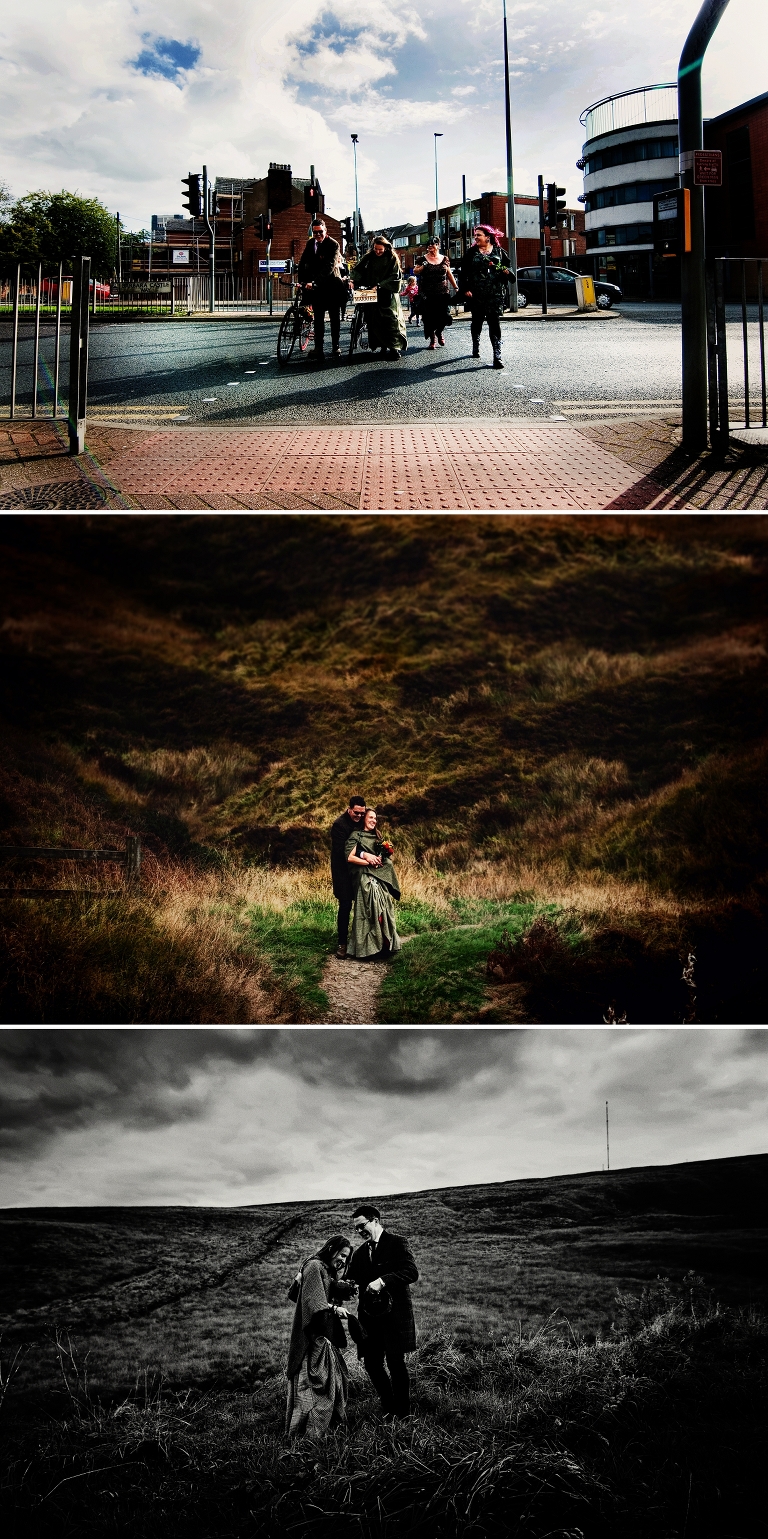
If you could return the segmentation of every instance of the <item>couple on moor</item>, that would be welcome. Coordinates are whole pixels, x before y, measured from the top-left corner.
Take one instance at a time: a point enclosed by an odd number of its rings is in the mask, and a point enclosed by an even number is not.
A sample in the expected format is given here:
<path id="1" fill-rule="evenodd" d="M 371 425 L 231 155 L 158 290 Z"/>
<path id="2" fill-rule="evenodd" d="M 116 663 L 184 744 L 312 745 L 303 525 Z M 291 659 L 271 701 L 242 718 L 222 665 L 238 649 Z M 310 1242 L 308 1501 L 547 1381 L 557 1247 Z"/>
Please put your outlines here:
<path id="1" fill-rule="evenodd" d="M 346 1420 L 349 1376 L 343 1352 L 350 1346 L 344 1329 L 346 1325 L 387 1418 L 400 1419 L 410 1415 L 410 1385 L 405 1356 L 417 1347 L 410 1285 L 418 1280 L 418 1271 L 407 1240 L 384 1229 L 378 1208 L 364 1204 L 355 1210 L 351 1224 L 361 1243 L 356 1250 L 345 1235 L 334 1235 L 302 1266 L 287 1294 L 295 1304 L 286 1374 L 288 1381 L 286 1432 L 291 1439 L 304 1436 L 314 1440 Z M 357 1314 L 350 1306 L 357 1299 Z"/>
<path id="2" fill-rule="evenodd" d="M 393 847 L 391 841 L 380 836 L 376 808 L 366 806 L 364 797 L 352 796 L 346 810 L 333 823 L 331 833 L 331 871 L 334 897 L 338 900 L 338 941 L 336 956 L 341 959 L 384 960 L 400 950 L 401 944 L 397 931 L 394 902 L 400 898 L 400 887 L 392 862 Z M 349 936 L 350 913 L 353 928 Z"/>

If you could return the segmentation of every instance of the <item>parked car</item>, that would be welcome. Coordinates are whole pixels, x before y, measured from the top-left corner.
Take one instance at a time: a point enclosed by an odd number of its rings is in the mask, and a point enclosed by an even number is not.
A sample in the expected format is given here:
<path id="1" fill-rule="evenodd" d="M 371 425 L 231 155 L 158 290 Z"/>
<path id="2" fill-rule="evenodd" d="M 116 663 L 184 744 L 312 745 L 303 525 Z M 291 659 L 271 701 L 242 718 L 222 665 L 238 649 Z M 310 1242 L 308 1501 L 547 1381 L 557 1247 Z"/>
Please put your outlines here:
<path id="1" fill-rule="evenodd" d="M 575 278 L 580 275 L 563 268 L 547 266 L 547 299 L 549 305 L 561 305 L 576 306 L 576 297 Z M 523 309 L 528 302 L 541 303 L 541 266 L 518 269 L 518 303 Z M 596 302 L 599 308 L 607 309 L 622 299 L 622 292 L 618 285 L 595 279 Z"/>

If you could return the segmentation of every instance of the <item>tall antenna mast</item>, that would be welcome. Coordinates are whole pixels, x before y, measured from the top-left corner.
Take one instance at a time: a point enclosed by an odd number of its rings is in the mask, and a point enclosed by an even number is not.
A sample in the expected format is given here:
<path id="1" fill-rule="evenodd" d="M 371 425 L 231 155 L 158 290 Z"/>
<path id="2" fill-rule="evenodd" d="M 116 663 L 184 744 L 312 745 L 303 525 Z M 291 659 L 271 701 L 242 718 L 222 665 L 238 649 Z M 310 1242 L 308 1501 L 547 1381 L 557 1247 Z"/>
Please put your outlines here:
<path id="1" fill-rule="evenodd" d="M 609 1135 L 609 1115 L 608 1102 L 606 1099 L 605 1108 L 606 1136 L 606 1145 L 607 1169 L 610 1170 L 610 1158 Z"/>

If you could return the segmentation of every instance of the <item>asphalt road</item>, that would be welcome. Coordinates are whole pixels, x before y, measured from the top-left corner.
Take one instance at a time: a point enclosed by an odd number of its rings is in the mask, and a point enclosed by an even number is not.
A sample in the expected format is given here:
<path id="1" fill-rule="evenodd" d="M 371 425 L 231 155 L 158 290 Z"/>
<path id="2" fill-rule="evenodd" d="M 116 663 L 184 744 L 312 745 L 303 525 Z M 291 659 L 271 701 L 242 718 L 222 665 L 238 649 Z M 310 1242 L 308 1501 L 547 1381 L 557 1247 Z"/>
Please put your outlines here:
<path id="1" fill-rule="evenodd" d="M 89 420 L 141 425 L 214 424 L 221 426 L 320 423 L 414 422 L 439 419 L 509 417 L 538 421 L 615 417 L 675 407 L 680 403 L 681 345 L 679 310 L 677 306 L 626 303 L 608 317 L 540 322 L 533 320 L 506 321 L 502 326 L 504 372 L 491 370 L 491 347 L 484 333 L 480 361 L 472 360 L 468 320 L 446 329 L 446 347 L 429 353 L 421 331 L 409 326 L 409 351 L 401 362 L 372 361 L 363 354 L 320 369 L 305 357 L 279 369 L 275 355 L 278 320 L 151 321 L 96 323 L 91 330 Z M 32 330 L 25 323 L 20 346 L 17 399 L 23 411 L 31 400 Z M 49 413 L 52 396 L 53 334 L 46 325 L 41 338 L 40 410 Z M 0 328 L 0 399 L 6 416 L 10 390 L 10 327 L 5 321 Z M 68 332 L 63 328 L 60 396 L 66 401 Z M 728 327 L 736 366 L 740 327 Z M 732 394 L 737 395 L 739 374 L 731 373 Z M 346 355 L 349 327 L 341 335 Z"/>

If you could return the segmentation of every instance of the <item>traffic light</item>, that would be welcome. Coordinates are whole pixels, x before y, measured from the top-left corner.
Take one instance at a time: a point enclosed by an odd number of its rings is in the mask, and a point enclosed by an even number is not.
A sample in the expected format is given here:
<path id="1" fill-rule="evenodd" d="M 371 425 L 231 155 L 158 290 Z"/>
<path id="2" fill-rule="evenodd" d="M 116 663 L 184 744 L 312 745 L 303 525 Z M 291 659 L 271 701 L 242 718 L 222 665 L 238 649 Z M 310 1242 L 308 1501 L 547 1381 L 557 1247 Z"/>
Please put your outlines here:
<path id="1" fill-rule="evenodd" d="M 660 258 L 672 258 L 691 251 L 690 189 L 686 188 L 672 188 L 653 195 L 653 238 L 655 255 Z"/>
<path id="2" fill-rule="evenodd" d="M 265 224 L 266 222 L 264 214 L 259 214 L 254 221 L 254 227 L 258 240 L 265 241 Z"/>
<path id="3" fill-rule="evenodd" d="M 186 189 L 186 194 L 183 200 L 183 206 L 187 208 L 192 218 L 200 216 L 202 211 L 201 202 L 200 173 L 190 173 L 187 177 L 182 179 L 182 184 Z"/>
<path id="4" fill-rule="evenodd" d="M 344 239 L 347 244 L 351 244 L 353 239 L 352 222 L 351 216 L 347 216 L 343 221 L 343 231 Z"/>
<path id="5" fill-rule="evenodd" d="M 273 240 L 273 224 L 271 219 L 268 215 L 264 220 L 264 241 L 268 244 Z"/>
<path id="6" fill-rule="evenodd" d="M 553 184 L 547 184 L 547 223 L 551 229 L 557 229 L 561 215 L 566 210 L 565 197 L 566 189 Z"/>
<path id="7" fill-rule="evenodd" d="M 304 210 L 314 216 L 320 213 L 320 188 L 316 182 L 312 182 L 305 186 L 304 191 Z"/>

